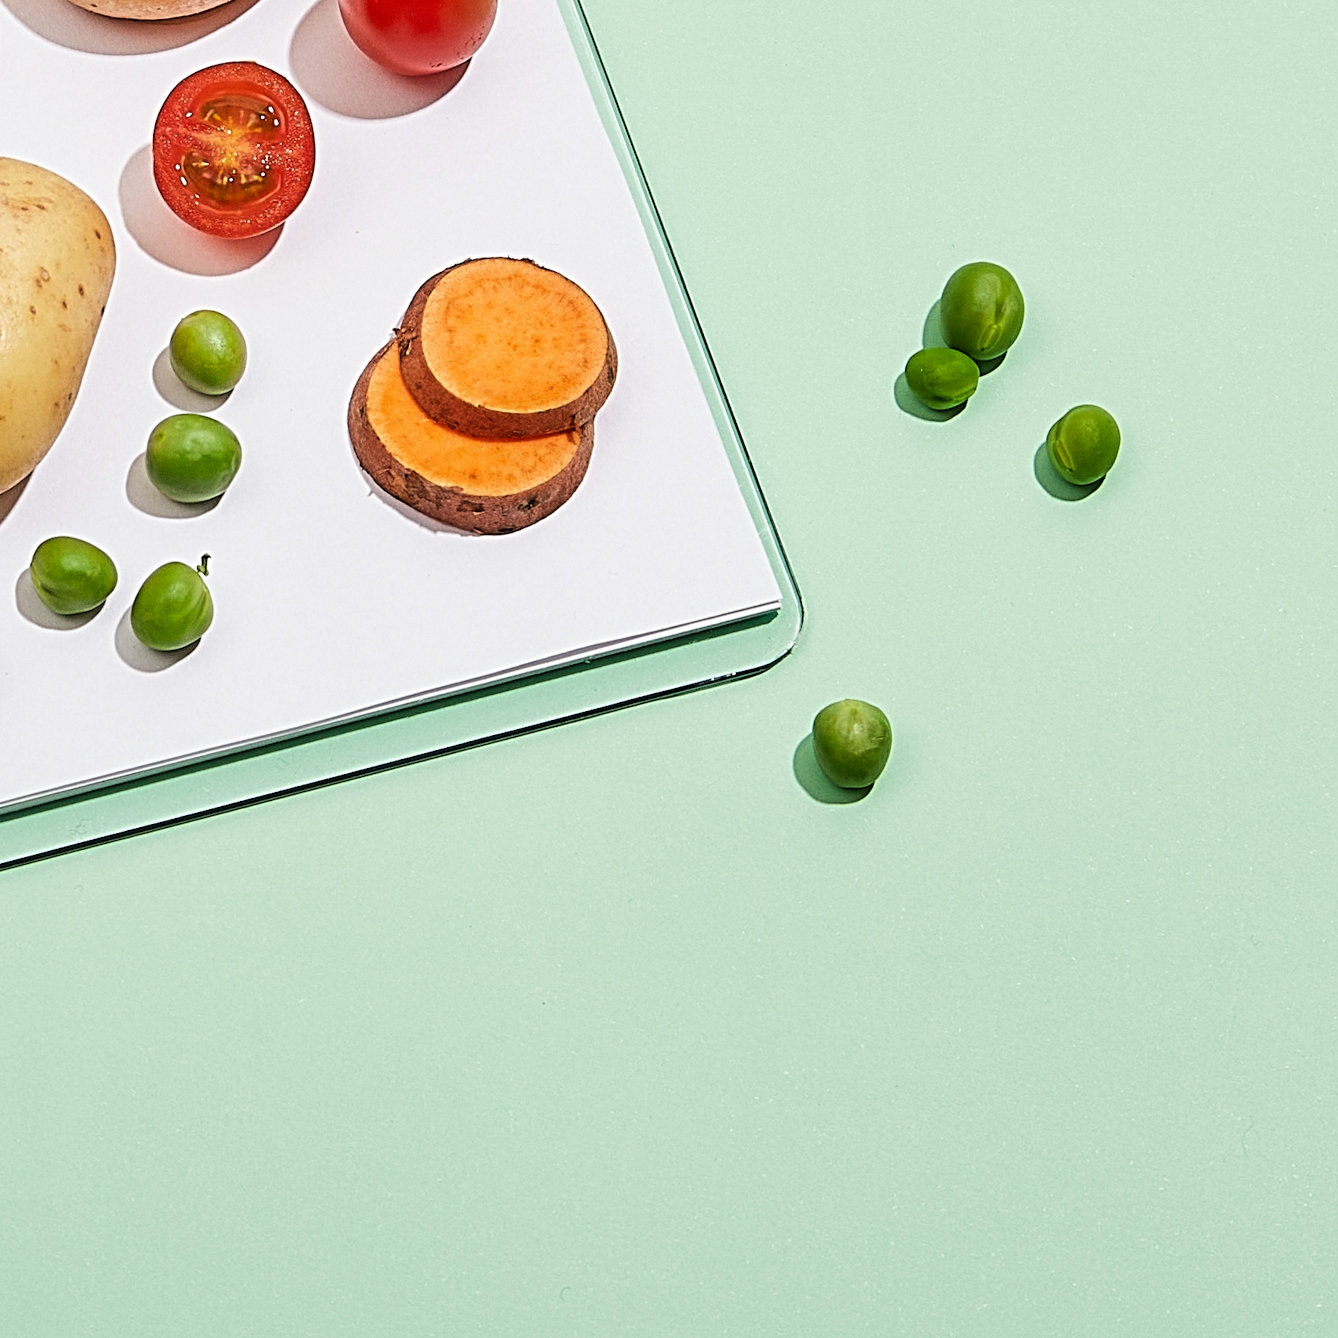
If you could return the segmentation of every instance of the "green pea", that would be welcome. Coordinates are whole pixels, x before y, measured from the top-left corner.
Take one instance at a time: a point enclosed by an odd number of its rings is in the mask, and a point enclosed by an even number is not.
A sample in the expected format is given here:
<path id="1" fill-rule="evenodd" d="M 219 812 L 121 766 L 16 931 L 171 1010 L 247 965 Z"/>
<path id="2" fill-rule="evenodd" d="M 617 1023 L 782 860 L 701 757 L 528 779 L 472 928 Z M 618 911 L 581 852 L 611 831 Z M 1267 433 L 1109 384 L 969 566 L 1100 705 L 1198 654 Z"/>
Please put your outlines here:
<path id="1" fill-rule="evenodd" d="M 947 281 L 940 302 L 940 328 L 945 343 L 982 363 L 1002 356 L 1018 338 L 1023 324 L 1025 307 L 1021 290 L 1012 275 L 1003 267 L 987 262 L 974 262 L 958 268 Z"/>
<path id="2" fill-rule="evenodd" d="M 905 368 L 906 381 L 913 393 L 930 408 L 944 410 L 963 404 L 978 388 L 980 377 L 979 367 L 972 358 L 953 348 L 925 348 L 912 355 Z"/>
<path id="3" fill-rule="evenodd" d="M 1104 477 L 1115 463 L 1121 440 L 1120 428 L 1109 411 L 1095 405 L 1085 404 L 1072 408 L 1050 427 L 1046 441 L 1046 449 L 1050 462 L 1061 477 L 1076 485 L 1092 484 Z"/>
<path id="4" fill-rule="evenodd" d="M 862 788 L 873 784 L 881 774 L 889 759 L 893 743 L 893 732 L 887 716 L 879 708 L 861 700 L 847 699 L 827 705 L 815 717 L 812 731 L 815 756 L 824 774 L 836 785 L 843 788 Z"/>
<path id="5" fill-rule="evenodd" d="M 169 355 L 174 372 L 186 386 L 202 394 L 220 395 L 232 390 L 240 381 L 247 363 L 246 341 L 236 324 L 220 312 L 201 309 L 183 318 L 174 329 L 169 345 Z"/>
<path id="6" fill-rule="evenodd" d="M 90 611 L 102 605 L 117 585 L 118 575 L 112 560 L 103 550 L 88 542 L 67 536 L 58 536 L 46 540 L 38 546 L 31 561 L 30 572 L 33 585 L 42 601 L 55 613 L 69 615 Z"/>
<path id="7" fill-rule="evenodd" d="M 184 413 L 171 416 L 156 426 L 149 438 L 145 464 L 149 480 L 170 499 L 185 503 L 202 502 L 221 495 L 236 476 L 242 461 L 240 442 L 233 432 L 217 420 L 198 414 Z"/>
<path id="8" fill-rule="evenodd" d="M 203 577 L 207 574 L 207 555 L 195 570 L 181 562 L 168 562 L 151 573 L 140 587 L 131 608 L 131 626 L 137 638 L 148 647 L 162 651 L 180 650 L 199 640 L 211 625 L 214 612 L 212 597 Z"/>

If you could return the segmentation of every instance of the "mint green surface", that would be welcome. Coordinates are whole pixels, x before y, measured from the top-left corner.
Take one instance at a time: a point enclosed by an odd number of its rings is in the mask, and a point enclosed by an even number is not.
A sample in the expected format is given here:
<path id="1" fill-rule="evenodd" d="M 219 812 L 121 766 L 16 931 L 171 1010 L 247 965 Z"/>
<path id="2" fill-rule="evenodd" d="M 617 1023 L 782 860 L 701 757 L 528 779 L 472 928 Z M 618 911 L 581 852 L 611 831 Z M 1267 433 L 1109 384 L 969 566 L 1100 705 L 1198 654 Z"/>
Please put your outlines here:
<path id="1" fill-rule="evenodd" d="M 682 1335 L 1275 1338 L 1338 1333 L 1338 728 L 1335 723 L 1335 232 L 1330 7 L 958 5 L 948 54 L 941 13 L 887 5 L 587 0 L 588 11 L 809 611 L 797 650 L 771 672 L 0 874 L 0 1332 L 8 1336 Z M 1012 269 L 1029 303 L 1023 337 L 958 416 L 932 422 L 899 408 L 893 387 L 948 273 L 979 257 Z M 890 768 L 865 800 L 839 805 L 807 775 L 803 742 L 815 710 L 844 695 L 878 702 L 897 731 Z M 1085 400 L 1108 406 L 1125 434 L 1117 467 L 1095 492 L 1061 501 L 1038 482 L 1036 451 L 1057 415 Z"/>

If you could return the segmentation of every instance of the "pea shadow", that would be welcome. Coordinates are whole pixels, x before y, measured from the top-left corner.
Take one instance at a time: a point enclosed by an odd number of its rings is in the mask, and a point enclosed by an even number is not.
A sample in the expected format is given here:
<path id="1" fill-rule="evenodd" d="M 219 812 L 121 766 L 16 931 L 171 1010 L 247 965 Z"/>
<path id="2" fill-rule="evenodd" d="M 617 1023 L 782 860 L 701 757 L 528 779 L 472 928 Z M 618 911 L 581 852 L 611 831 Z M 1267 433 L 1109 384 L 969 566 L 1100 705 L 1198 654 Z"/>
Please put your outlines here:
<path id="1" fill-rule="evenodd" d="M 104 605 L 80 614 L 62 615 L 51 610 L 40 598 L 31 579 L 31 569 L 25 566 L 15 583 L 15 602 L 19 612 L 27 621 L 46 630 L 61 631 L 74 630 L 87 624 L 100 612 Z"/>
<path id="2" fill-rule="evenodd" d="M 411 77 L 395 74 L 377 65 L 351 41 L 340 14 L 337 0 L 319 0 L 299 21 L 290 45 L 289 57 L 294 79 L 303 94 L 332 112 L 351 118 L 369 120 L 398 118 L 427 108 L 451 92 L 467 74 L 469 62 L 438 74 Z"/>
<path id="3" fill-rule="evenodd" d="M 61 47 L 96 55 L 125 56 L 143 55 L 181 48 L 218 31 L 248 12 L 259 0 L 229 0 L 188 16 L 143 20 L 116 16 L 117 0 L 90 0 L 93 9 L 104 12 L 92 12 L 66 0 L 0 0 L 19 23 L 40 37 Z"/>
<path id="4" fill-rule="evenodd" d="M 911 416 L 930 422 L 942 422 L 947 421 L 961 414 L 966 409 L 968 400 L 947 410 L 937 410 L 925 404 L 912 392 L 903 371 L 894 384 L 893 393 L 894 401 L 901 410 Z"/>
<path id="5" fill-rule="evenodd" d="M 177 217 L 165 203 L 154 181 L 151 146 L 145 145 L 128 160 L 117 188 L 125 228 L 144 252 L 168 268 L 192 275 L 219 276 L 237 273 L 255 266 L 271 252 L 283 231 L 283 225 L 256 237 L 239 240 L 214 238 L 193 228 Z"/>
<path id="6" fill-rule="evenodd" d="M 922 348 L 941 348 L 949 347 L 942 334 L 940 318 L 941 299 L 935 301 L 927 313 L 922 329 Z M 991 374 L 1002 366 L 1008 355 L 1007 351 L 994 359 L 976 360 L 982 378 Z"/>
<path id="7" fill-rule="evenodd" d="M 146 468 L 146 453 L 141 452 L 132 463 L 127 475 L 125 490 L 127 498 L 134 507 L 144 514 L 158 518 L 177 520 L 191 519 L 207 514 L 219 505 L 223 495 L 198 503 L 182 503 L 167 497 L 148 478 Z"/>
<path id="8" fill-rule="evenodd" d="M 1057 473 L 1049 457 L 1043 441 L 1035 453 L 1033 465 L 1035 476 L 1042 489 L 1057 500 L 1071 502 L 1084 500 L 1100 488 L 1105 481 L 1104 477 L 1091 484 L 1085 485 L 1073 484 Z"/>
<path id="9" fill-rule="evenodd" d="M 856 789 L 846 789 L 831 782 L 821 770 L 814 751 L 811 731 L 797 746 L 794 752 L 792 762 L 795 777 L 801 787 L 813 799 L 823 804 L 836 805 L 857 803 L 866 798 L 873 789 L 872 785 Z"/>
<path id="10" fill-rule="evenodd" d="M 904 413 L 928 422 L 944 422 L 956 417 L 966 409 L 969 400 L 948 410 L 936 410 L 926 405 L 911 391 L 903 372 L 898 376 L 893 388 L 893 400 Z M 949 346 L 942 334 L 940 319 L 941 299 L 937 299 L 929 309 L 922 326 L 922 348 L 945 348 Z M 1007 352 L 994 359 L 976 362 L 982 378 L 991 374 L 1001 366 L 1007 357 Z"/>
<path id="11" fill-rule="evenodd" d="M 156 358 L 152 370 L 153 383 L 161 397 L 179 411 L 206 415 L 213 413 L 226 404 L 231 395 L 231 391 L 215 396 L 206 395 L 193 390 L 182 382 L 173 369 L 171 361 L 170 348 L 165 347 Z"/>
<path id="12" fill-rule="evenodd" d="M 172 668 L 193 653 L 200 643 L 196 641 L 189 646 L 177 651 L 169 652 L 158 651 L 144 645 L 135 634 L 131 622 L 131 611 L 128 607 L 117 625 L 114 637 L 114 645 L 119 658 L 132 669 L 144 673 L 157 673 Z"/>

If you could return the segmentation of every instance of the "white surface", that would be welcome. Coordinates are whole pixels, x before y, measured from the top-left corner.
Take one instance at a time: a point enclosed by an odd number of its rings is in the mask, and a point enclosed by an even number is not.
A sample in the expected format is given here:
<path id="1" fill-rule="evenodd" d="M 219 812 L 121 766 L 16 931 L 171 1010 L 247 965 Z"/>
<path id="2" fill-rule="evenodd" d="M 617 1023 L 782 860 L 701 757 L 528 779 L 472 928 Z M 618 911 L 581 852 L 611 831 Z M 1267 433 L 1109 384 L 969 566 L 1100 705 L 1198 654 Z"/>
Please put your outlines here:
<path id="1" fill-rule="evenodd" d="M 8 0 L 0 10 L 0 152 L 62 172 L 100 201 L 116 232 L 120 265 L 101 334 L 69 425 L 0 526 L 0 736 L 5 739 L 0 805 L 229 748 L 399 703 L 750 615 L 778 604 L 780 595 L 719 439 L 629 193 L 553 0 L 503 0 L 495 31 L 460 84 L 433 104 L 398 115 L 426 95 L 359 62 L 338 27 L 331 0 L 266 0 L 178 50 L 110 55 L 126 28 L 55 0 Z M 452 532 L 391 503 L 360 471 L 344 430 L 348 393 L 424 278 L 455 260 L 486 253 L 530 256 L 577 279 L 601 305 L 620 348 L 620 381 L 599 420 L 588 478 L 566 506 L 531 529 L 491 539 Z M 290 75 L 308 98 L 316 128 L 318 167 L 310 194 L 271 246 L 233 252 L 180 229 L 146 185 L 148 139 L 160 101 L 185 73 L 229 59 L 254 59 Z M 175 409 L 155 385 L 153 370 L 176 319 L 201 305 L 228 311 L 248 335 L 251 363 L 244 381 L 217 413 L 243 440 L 244 468 L 219 505 L 199 515 L 155 500 L 135 465 L 153 425 Z M 208 551 L 217 618 L 199 648 L 178 658 L 154 656 L 134 643 L 124 619 L 140 580 L 166 559 L 195 560 Z M 56 532 L 88 538 L 111 552 L 122 579 L 106 608 L 82 627 L 39 626 L 22 575 L 36 543 Z"/>

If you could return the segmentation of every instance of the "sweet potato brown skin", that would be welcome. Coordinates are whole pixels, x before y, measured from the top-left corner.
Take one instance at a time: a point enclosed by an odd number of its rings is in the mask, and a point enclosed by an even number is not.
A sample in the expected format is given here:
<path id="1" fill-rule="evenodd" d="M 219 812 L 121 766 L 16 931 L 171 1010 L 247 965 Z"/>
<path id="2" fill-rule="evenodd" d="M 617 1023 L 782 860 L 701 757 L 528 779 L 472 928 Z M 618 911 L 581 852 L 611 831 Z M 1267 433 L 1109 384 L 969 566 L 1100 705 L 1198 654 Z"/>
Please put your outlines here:
<path id="1" fill-rule="evenodd" d="M 459 433 L 480 439 L 507 440 L 538 437 L 573 430 L 590 422 L 608 399 L 617 376 L 619 355 L 606 322 L 607 354 L 601 373 L 582 395 L 566 404 L 537 413 L 515 413 L 483 407 L 460 399 L 444 387 L 431 372 L 422 351 L 419 335 L 423 314 L 432 291 L 447 273 L 475 262 L 468 259 L 429 278 L 416 293 L 396 334 L 399 342 L 402 373 L 407 388 L 427 416 Z"/>
<path id="2" fill-rule="evenodd" d="M 581 441 L 575 455 L 562 470 L 532 489 L 510 495 L 482 496 L 435 484 L 402 463 L 388 450 L 369 421 L 367 410 L 368 392 L 373 371 L 391 345 L 387 343 L 368 364 L 355 386 L 348 410 L 348 428 L 353 449 L 366 473 L 385 491 L 421 513 L 453 527 L 481 534 L 502 535 L 533 525 L 551 514 L 570 498 L 585 476 L 592 454 L 594 439 L 593 421 L 580 425 Z"/>

